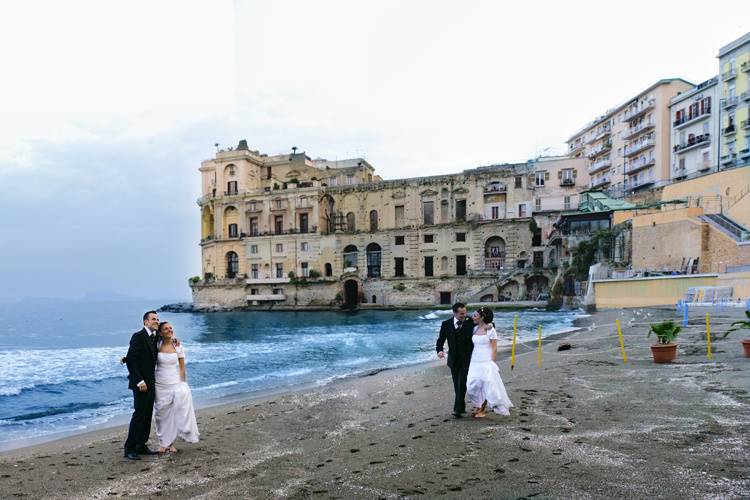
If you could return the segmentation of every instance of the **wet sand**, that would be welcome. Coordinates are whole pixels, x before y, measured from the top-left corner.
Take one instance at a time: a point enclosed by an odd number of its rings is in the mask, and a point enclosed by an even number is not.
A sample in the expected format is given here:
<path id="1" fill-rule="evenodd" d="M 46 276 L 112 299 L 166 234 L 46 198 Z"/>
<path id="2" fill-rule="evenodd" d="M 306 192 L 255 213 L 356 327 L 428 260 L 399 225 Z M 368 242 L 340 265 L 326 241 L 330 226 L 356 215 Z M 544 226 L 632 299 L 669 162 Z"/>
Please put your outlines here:
<path id="1" fill-rule="evenodd" d="M 490 414 L 485 420 L 451 418 L 452 386 L 448 368 L 441 362 L 383 372 L 326 386 L 206 409 L 197 413 L 202 442 L 193 445 L 177 442 L 180 453 L 133 462 L 122 459 L 123 426 L 0 454 L 0 498 L 108 498 L 127 495 L 139 498 L 443 498 L 746 498 L 750 496 L 750 375 L 750 359 L 742 357 L 739 332 L 714 344 L 714 360 L 706 360 L 704 311 L 697 311 L 681 337 L 676 363 L 656 366 L 651 360 L 646 324 L 662 318 L 677 319 L 673 310 L 637 309 L 600 312 L 582 320 L 583 330 L 544 342 L 542 368 L 538 368 L 535 346 L 518 345 L 515 370 L 511 371 L 509 348 L 502 348 L 497 359 L 514 407 L 509 418 Z M 729 322 L 742 316 L 741 309 L 730 309 L 713 319 L 712 332 L 723 332 Z M 622 321 L 629 363 L 623 365 L 614 324 L 616 317 Z M 560 342 L 570 342 L 572 350 L 557 352 Z"/>

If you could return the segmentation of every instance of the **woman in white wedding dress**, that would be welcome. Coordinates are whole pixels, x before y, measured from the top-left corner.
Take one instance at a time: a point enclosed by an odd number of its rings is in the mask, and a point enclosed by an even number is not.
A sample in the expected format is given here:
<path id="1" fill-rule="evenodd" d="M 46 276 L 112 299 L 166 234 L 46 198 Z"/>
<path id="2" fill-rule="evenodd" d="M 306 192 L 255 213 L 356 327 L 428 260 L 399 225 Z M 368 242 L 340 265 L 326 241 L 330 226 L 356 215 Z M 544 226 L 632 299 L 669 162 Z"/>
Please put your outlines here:
<path id="1" fill-rule="evenodd" d="M 191 391 L 186 381 L 185 356 L 182 345 L 175 346 L 173 342 L 174 334 L 172 326 L 167 322 L 162 322 L 159 326 L 159 330 L 162 340 L 159 346 L 157 364 L 155 373 L 156 387 L 154 410 L 156 435 L 159 441 L 159 452 L 178 452 L 173 443 L 178 436 L 189 443 L 199 442 L 199 434 L 193 406 Z"/>
<path id="2" fill-rule="evenodd" d="M 476 326 L 472 338 L 474 346 L 469 367 L 467 382 L 467 394 L 470 401 L 475 407 L 473 414 L 475 418 L 482 418 L 486 416 L 486 409 L 489 408 L 500 415 L 509 415 L 509 410 L 513 405 L 508 396 L 504 385 L 500 376 L 499 369 L 495 362 L 497 351 L 497 334 L 492 321 L 494 316 L 491 310 L 485 307 L 481 307 L 471 316 Z"/>

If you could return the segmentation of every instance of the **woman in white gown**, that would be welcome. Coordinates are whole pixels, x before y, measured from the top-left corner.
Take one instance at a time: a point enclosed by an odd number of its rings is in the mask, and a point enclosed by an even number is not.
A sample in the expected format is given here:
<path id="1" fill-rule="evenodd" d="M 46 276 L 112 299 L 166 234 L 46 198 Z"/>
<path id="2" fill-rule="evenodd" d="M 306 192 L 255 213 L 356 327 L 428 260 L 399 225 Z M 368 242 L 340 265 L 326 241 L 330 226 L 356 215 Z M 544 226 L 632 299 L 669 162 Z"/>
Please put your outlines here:
<path id="1" fill-rule="evenodd" d="M 159 348 L 155 374 L 156 388 L 154 410 L 156 435 L 159 441 L 159 453 L 169 451 L 173 453 L 178 452 L 173 443 L 178 436 L 189 443 L 199 442 L 199 434 L 193 406 L 191 391 L 186 381 L 185 356 L 182 345 L 176 346 L 172 342 L 174 335 L 172 326 L 167 322 L 162 322 L 159 326 L 159 332 L 162 338 Z"/>
<path id="2" fill-rule="evenodd" d="M 497 351 L 497 334 L 492 321 L 494 316 L 491 310 L 485 307 L 481 307 L 471 316 L 476 326 L 472 338 L 474 346 L 469 367 L 467 382 L 467 394 L 471 403 L 476 407 L 473 413 L 476 418 L 484 418 L 488 407 L 498 414 L 509 415 L 509 410 L 513 405 L 508 396 L 504 385 L 500 376 L 499 369 L 495 362 Z"/>

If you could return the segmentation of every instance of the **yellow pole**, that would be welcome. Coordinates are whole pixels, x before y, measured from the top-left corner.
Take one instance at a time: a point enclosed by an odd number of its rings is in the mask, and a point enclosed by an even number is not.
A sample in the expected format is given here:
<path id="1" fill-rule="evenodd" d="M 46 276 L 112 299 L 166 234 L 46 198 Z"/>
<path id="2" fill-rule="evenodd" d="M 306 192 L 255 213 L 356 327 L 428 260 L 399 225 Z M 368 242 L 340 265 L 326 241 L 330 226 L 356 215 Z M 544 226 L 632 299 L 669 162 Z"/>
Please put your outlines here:
<path id="1" fill-rule="evenodd" d="M 541 325 L 538 325 L 538 367 L 541 367 L 542 357 L 542 334 Z"/>
<path id="2" fill-rule="evenodd" d="M 706 325 L 707 347 L 707 356 L 710 361 L 712 359 L 711 342 L 710 321 L 709 315 L 710 314 L 706 313 Z"/>
<path id="3" fill-rule="evenodd" d="M 619 319 L 616 319 L 616 323 L 619 339 L 624 364 L 628 363 L 627 362 L 627 357 L 624 345 L 624 342 L 622 334 L 621 327 Z"/>
<path id="4" fill-rule="evenodd" d="M 514 315 L 513 328 L 513 338 L 512 342 L 511 363 L 511 370 L 513 370 L 515 362 L 515 353 L 517 333 L 517 323 L 518 315 Z"/>

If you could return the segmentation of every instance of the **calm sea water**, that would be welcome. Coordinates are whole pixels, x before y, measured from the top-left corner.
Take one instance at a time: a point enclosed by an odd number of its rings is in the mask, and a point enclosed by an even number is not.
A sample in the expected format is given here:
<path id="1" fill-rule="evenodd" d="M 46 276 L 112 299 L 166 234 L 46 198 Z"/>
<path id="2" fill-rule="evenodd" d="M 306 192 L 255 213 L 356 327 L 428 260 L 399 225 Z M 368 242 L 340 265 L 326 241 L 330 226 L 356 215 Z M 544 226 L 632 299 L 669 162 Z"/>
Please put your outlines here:
<path id="1" fill-rule="evenodd" d="M 434 347 L 440 322 L 450 316 L 451 311 L 424 311 L 296 312 L 273 312 L 161 314 L 160 319 L 170 321 L 185 346 L 188 378 L 197 406 L 204 406 L 217 399 L 308 384 L 324 384 L 335 379 L 434 359 Z M 23 440 L 65 432 L 83 431 L 127 415 L 131 410 L 132 394 L 127 388 L 127 370 L 118 360 L 126 351 L 131 334 L 141 328 L 141 315 L 156 304 L 136 301 L 122 302 L 29 301 L 16 304 L 0 304 L 0 448 L 8 448 Z M 523 311 L 519 313 L 519 334 L 521 338 L 535 338 L 537 325 L 542 324 L 544 336 L 568 329 L 580 312 Z M 502 312 L 495 316 L 502 343 L 510 338 L 514 312 Z"/>

